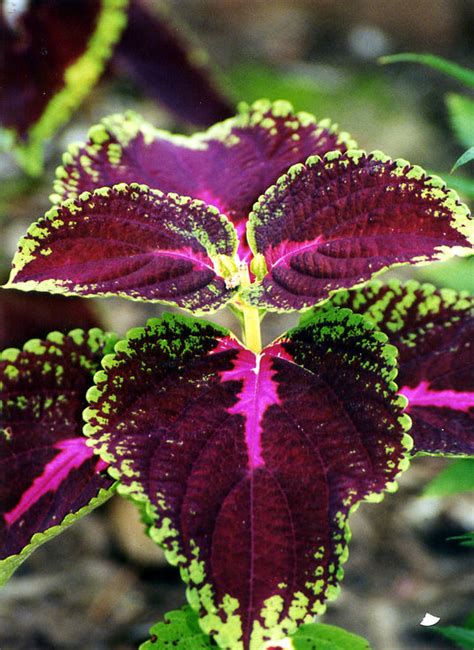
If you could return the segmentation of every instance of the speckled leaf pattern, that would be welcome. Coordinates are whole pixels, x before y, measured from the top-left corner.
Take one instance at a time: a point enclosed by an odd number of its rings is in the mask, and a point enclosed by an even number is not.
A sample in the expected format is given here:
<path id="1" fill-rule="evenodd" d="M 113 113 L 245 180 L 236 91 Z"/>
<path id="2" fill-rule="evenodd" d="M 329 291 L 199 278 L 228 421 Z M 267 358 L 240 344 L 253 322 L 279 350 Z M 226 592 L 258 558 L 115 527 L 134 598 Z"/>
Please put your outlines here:
<path id="1" fill-rule="evenodd" d="M 104 370 L 95 376 L 96 387 L 90 390 L 85 431 L 125 493 L 144 503 L 152 521 L 151 536 L 164 546 L 168 559 L 181 567 L 191 606 L 200 612 L 202 628 L 224 648 L 257 650 L 265 640 L 282 638 L 324 610 L 324 602 L 336 595 L 347 553 L 347 514 L 361 499 L 380 500 L 384 490 L 395 488 L 394 479 L 407 465 L 406 454 L 412 440 L 405 434 L 409 421 L 402 413 L 405 400 L 395 394 L 395 349 L 361 317 L 347 310 L 336 310 L 330 314 L 317 315 L 310 324 L 291 331 L 255 356 L 225 330 L 207 322 L 168 315 L 131 331 L 102 362 Z"/>
<path id="2" fill-rule="evenodd" d="M 65 2 L 61 0 L 44 0 L 27 3 L 22 12 L 22 3 L 15 3 L 18 7 L 4 5 L 0 10 L 0 41 L 2 45 L 2 55 L 0 59 L 0 77 L 2 81 L 2 91 L 0 95 L 0 123 L 8 132 L 19 153 L 20 161 L 28 171 L 35 174 L 41 171 L 42 148 L 45 140 L 66 121 L 88 93 L 99 77 L 126 22 L 126 0 L 82 0 L 78 2 Z"/>
<path id="3" fill-rule="evenodd" d="M 221 92 L 212 76 L 212 72 L 206 64 L 206 53 L 193 44 L 191 40 L 183 37 L 184 27 L 180 24 L 175 24 L 170 20 L 169 11 L 164 11 L 159 2 L 151 4 L 141 0 L 130 0 L 127 26 L 115 52 L 114 63 L 148 94 L 167 107 L 176 115 L 188 122 L 203 126 L 207 126 L 233 115 L 234 109 L 229 101 Z"/>
<path id="4" fill-rule="evenodd" d="M 66 201 L 32 226 L 20 243 L 18 252 L 14 260 L 10 286 L 20 288 L 89 296 L 118 295 L 133 299 L 165 302 L 195 311 L 216 309 L 224 305 L 235 293 L 225 276 L 238 271 L 233 259 L 237 243 L 235 231 L 231 223 L 214 208 L 188 198 L 164 194 L 144 186 L 123 184 L 82 194 L 78 199 Z"/>
<path id="5" fill-rule="evenodd" d="M 360 289 L 336 294 L 329 303 L 318 309 L 331 311 L 334 307 L 347 307 L 371 320 L 379 329 L 387 334 L 391 343 L 399 349 L 399 374 L 397 381 L 401 393 L 409 399 L 407 411 L 414 422 L 410 433 L 414 440 L 414 452 L 423 452 L 433 454 L 474 455 L 474 298 L 466 292 L 459 293 L 449 289 L 436 289 L 431 285 L 412 281 L 404 284 L 394 280 L 385 285 L 375 281 Z M 312 318 L 309 313 L 302 319 Z"/>
<path id="6" fill-rule="evenodd" d="M 359 284 L 388 267 L 408 262 L 416 264 L 470 252 L 474 239 L 473 222 L 468 209 L 440 179 L 427 176 L 420 167 L 411 167 L 405 160 L 392 161 L 378 151 L 368 155 L 360 151 L 351 151 L 346 154 L 330 153 L 323 160 L 313 156 L 304 164 L 296 165 L 259 199 L 249 219 L 248 240 L 256 258 L 254 266 L 262 283 L 249 289 L 249 301 L 275 311 L 299 310 L 307 308 L 327 298 L 331 292 Z"/>
<path id="7" fill-rule="evenodd" d="M 28 342 L 21 351 L 13 348 L 6 349 L 0 356 L 0 550 L 0 584 L 4 582 L 21 562 L 40 544 L 61 531 L 78 517 L 106 499 L 112 481 L 105 471 L 105 465 L 86 444 L 82 431 L 82 412 L 86 403 L 86 391 L 93 382 L 93 374 L 98 369 L 102 355 L 113 346 L 116 337 L 93 328 L 88 332 L 73 330 L 68 336 L 55 331 L 44 340 L 34 339 Z"/>
<path id="8" fill-rule="evenodd" d="M 156 624 L 150 629 L 150 639 L 141 645 L 139 650 L 205 650 L 218 647 L 210 636 L 204 634 L 199 626 L 197 613 L 188 606 L 165 614 L 164 621 Z M 280 642 L 265 644 L 265 650 L 371 650 L 369 644 L 365 639 L 346 630 L 335 626 L 317 623 L 302 624 L 295 633 Z"/>
<path id="9" fill-rule="evenodd" d="M 206 132 L 189 137 L 174 135 L 155 129 L 134 113 L 111 116 L 90 130 L 88 142 L 84 145 L 72 146 L 63 159 L 64 166 L 58 169 L 54 200 L 78 196 L 82 191 L 123 182 L 139 182 L 160 190 L 200 199 L 216 207 L 234 223 L 242 240 L 242 257 L 249 253 L 245 243 L 245 222 L 254 202 L 283 173 L 293 164 L 304 160 L 311 154 L 321 155 L 336 148 L 343 151 L 355 144 L 346 133 L 338 133 L 328 119 L 317 123 L 311 115 L 303 113 L 295 114 L 290 104 L 283 101 L 272 103 L 262 100 L 249 107 L 244 105 L 237 116 L 214 126 Z"/>

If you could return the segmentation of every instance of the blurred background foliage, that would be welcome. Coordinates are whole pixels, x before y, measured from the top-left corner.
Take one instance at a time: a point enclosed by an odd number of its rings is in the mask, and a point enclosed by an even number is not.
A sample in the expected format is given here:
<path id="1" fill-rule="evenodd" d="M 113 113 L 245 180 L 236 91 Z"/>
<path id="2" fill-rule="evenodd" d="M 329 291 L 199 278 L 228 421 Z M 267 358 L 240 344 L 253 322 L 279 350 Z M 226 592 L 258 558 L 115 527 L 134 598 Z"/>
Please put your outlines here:
<path id="1" fill-rule="evenodd" d="M 474 70 L 474 3 L 470 0 L 177 0 L 168 0 L 166 5 L 179 30 L 190 31 L 207 52 L 222 86 L 234 101 L 252 101 L 261 97 L 289 99 L 297 109 L 313 113 L 319 118 L 329 117 L 352 135 L 365 150 L 379 149 L 393 157 L 403 157 L 443 176 L 473 206 L 474 202 L 474 162 L 448 175 L 456 159 L 474 142 L 474 90 L 438 72 L 415 64 L 378 65 L 377 57 L 403 51 L 436 53 Z M 474 503 L 465 490 L 472 489 L 473 461 L 418 458 L 401 481 L 400 491 L 375 508 L 363 505 L 352 519 L 353 539 L 340 599 L 330 606 L 323 621 L 342 626 L 369 639 L 376 650 L 426 650 L 457 647 L 454 635 L 437 635 L 418 624 L 426 611 L 441 617 L 441 624 L 462 626 L 472 607 L 472 549 L 449 537 L 464 535 L 474 528 Z M 160 553 L 143 535 L 136 513 L 123 501 L 114 501 L 35 553 L 0 595 L 0 646 L 3 650 L 64 648 L 129 650 L 146 638 L 148 628 L 165 612 L 184 603 L 184 592 L 175 569 L 164 566 Z M 192 130 L 144 94 L 132 80 L 106 74 L 72 119 L 48 145 L 45 172 L 39 179 L 27 178 L 8 153 L 0 154 L 0 276 L 5 279 L 18 238 L 48 207 L 54 172 L 68 143 L 84 139 L 89 127 L 105 115 L 131 108 L 159 127 L 186 133 Z M 101 299 L 87 302 L 105 326 L 122 333 L 160 311 L 156 306 Z M 415 277 L 460 290 L 474 290 L 473 260 L 465 259 L 414 270 L 398 271 L 405 277 Z M 18 315 L 11 306 L 0 305 L 0 332 L 13 332 Z M 269 316 L 265 338 L 270 339 L 287 325 Z M 34 317 L 35 303 L 25 298 Z"/>

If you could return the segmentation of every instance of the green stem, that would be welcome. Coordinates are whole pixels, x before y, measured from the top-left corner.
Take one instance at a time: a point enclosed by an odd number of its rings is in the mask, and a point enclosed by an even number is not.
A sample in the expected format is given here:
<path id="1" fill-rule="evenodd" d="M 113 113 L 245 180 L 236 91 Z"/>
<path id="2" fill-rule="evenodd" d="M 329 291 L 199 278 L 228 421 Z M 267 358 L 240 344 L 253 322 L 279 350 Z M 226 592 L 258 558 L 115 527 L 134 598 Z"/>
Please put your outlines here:
<path id="1" fill-rule="evenodd" d="M 243 317 L 242 330 L 244 344 L 245 344 L 247 348 L 257 354 L 261 352 L 262 348 L 261 339 L 261 333 L 260 324 L 261 320 L 258 308 L 242 303 L 239 306 Z M 240 272 L 242 286 L 250 286 L 250 278 L 248 266 L 244 263 L 241 267 Z"/>
<path id="2" fill-rule="evenodd" d="M 242 312 L 244 317 L 243 326 L 243 337 L 246 347 L 257 354 L 261 352 L 262 346 L 261 342 L 260 319 L 258 308 L 246 305 L 243 305 Z"/>

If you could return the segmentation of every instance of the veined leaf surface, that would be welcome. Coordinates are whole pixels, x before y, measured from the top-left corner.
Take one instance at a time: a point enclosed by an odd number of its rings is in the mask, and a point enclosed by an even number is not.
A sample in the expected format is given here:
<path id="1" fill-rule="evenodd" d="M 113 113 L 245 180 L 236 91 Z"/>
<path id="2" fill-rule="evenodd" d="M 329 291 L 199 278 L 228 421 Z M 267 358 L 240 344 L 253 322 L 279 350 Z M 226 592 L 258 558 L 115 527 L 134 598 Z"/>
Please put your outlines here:
<path id="1" fill-rule="evenodd" d="M 390 160 L 378 151 L 368 155 L 361 151 L 350 151 L 345 154 L 329 153 L 322 159 L 313 156 L 303 164 L 296 165 L 258 200 L 250 217 L 248 227 L 248 240 L 254 254 L 260 258 L 254 271 L 262 282 L 249 288 L 248 298 L 254 304 L 278 311 L 302 310 L 326 299 L 333 291 L 359 284 L 388 267 L 405 263 L 417 264 L 471 251 L 474 240 L 474 223 L 467 208 L 452 190 L 448 190 L 441 179 L 427 176 L 421 168 L 412 166 L 404 160 Z"/>
<path id="2" fill-rule="evenodd" d="M 235 231 L 231 223 L 214 208 L 188 198 L 162 193 L 137 184 L 127 185 L 123 184 L 84 193 L 77 200 L 69 200 L 49 211 L 45 217 L 32 226 L 20 243 L 18 252 L 14 260 L 10 286 L 26 290 L 32 289 L 88 296 L 119 295 L 128 298 L 164 302 L 196 311 L 209 311 L 223 306 L 234 294 L 232 274 L 238 271 L 234 258 L 237 242 Z M 219 264 L 224 258 L 228 265 Z"/>
<path id="3" fill-rule="evenodd" d="M 81 145 L 73 145 L 63 158 L 64 166 L 58 169 L 53 200 L 76 197 L 83 191 L 124 182 L 142 183 L 166 193 L 171 192 L 201 200 L 216 207 L 233 222 L 239 232 L 242 246 L 241 258 L 249 254 L 245 241 L 245 223 L 254 201 L 293 164 L 305 160 L 309 154 L 322 154 L 335 149 L 345 150 L 355 144 L 345 132 L 340 134 L 328 119 L 317 123 L 313 116 L 303 113 L 294 113 L 291 105 L 286 101 L 273 102 L 262 100 L 249 107 L 243 104 L 238 115 L 190 137 L 170 134 L 156 129 L 134 113 L 111 116 L 90 130 L 88 143 Z"/>
<path id="4" fill-rule="evenodd" d="M 91 405 L 84 415 L 88 421 L 85 431 L 125 493 L 145 503 L 154 522 L 150 535 L 164 547 L 170 561 L 180 565 L 192 607 L 200 612 L 202 628 L 224 648 L 260 648 L 263 641 L 283 638 L 324 609 L 324 602 L 336 594 L 347 552 L 347 515 L 361 499 L 380 500 L 384 490 L 393 489 L 395 476 L 407 465 L 406 454 L 411 442 L 404 432 L 410 422 L 402 413 L 405 400 L 395 394 L 395 349 L 361 317 L 342 309 L 328 314 L 318 315 L 304 327 L 292 330 L 257 355 L 242 346 L 227 331 L 212 324 L 169 315 L 129 332 L 127 340 L 117 343 L 114 355 L 107 356 L 88 396 Z"/>
<path id="5" fill-rule="evenodd" d="M 82 414 L 85 404 L 85 396 L 102 356 L 115 343 L 116 337 L 94 328 L 87 333 L 76 329 L 67 336 L 54 331 L 43 341 L 34 339 L 27 343 L 22 351 L 9 347 L 0 356 L 0 537 L 0 584 L 4 583 L 27 556 L 39 545 L 60 532 L 66 527 L 108 498 L 112 481 L 105 471 L 105 465 L 86 444 L 86 440 L 82 433 Z"/>
<path id="6" fill-rule="evenodd" d="M 407 410 L 413 422 L 410 434 L 414 441 L 414 452 L 423 452 L 433 454 L 474 455 L 474 350 L 472 346 L 474 338 L 474 298 L 466 292 L 458 292 L 448 289 L 436 289 L 432 285 L 409 282 L 404 285 L 393 279 L 386 285 L 374 282 L 362 288 L 337 294 L 319 310 L 331 312 L 336 307 L 347 307 L 372 321 L 399 350 L 399 374 L 397 380 L 401 393 L 407 397 L 409 402 Z M 302 317 L 302 323 L 312 315 L 308 314 Z"/>

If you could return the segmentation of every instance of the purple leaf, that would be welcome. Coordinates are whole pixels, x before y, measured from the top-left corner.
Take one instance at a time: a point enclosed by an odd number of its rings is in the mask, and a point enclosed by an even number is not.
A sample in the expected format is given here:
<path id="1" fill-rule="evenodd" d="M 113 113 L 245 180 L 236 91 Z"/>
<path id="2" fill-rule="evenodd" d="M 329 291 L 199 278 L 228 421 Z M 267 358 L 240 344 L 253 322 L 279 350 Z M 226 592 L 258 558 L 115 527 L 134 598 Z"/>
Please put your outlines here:
<path id="1" fill-rule="evenodd" d="M 134 82 L 140 84 L 144 91 L 166 106 L 175 114 L 186 121 L 206 126 L 231 116 L 234 112 L 232 105 L 219 91 L 206 65 L 197 62 L 205 60 L 205 53 L 182 37 L 183 28 L 173 25 L 168 16 L 157 7 L 151 7 L 148 3 L 131 0 L 129 9 L 127 26 L 115 52 L 114 60 Z"/>
<path id="2" fill-rule="evenodd" d="M 248 297 L 252 303 L 276 311 L 302 310 L 325 299 L 337 289 L 348 288 L 364 281 L 388 267 L 410 262 L 416 264 L 472 251 L 473 222 L 468 209 L 440 179 L 427 176 L 420 167 L 412 167 L 404 160 L 392 161 L 378 151 L 368 155 L 358 150 L 346 154 L 330 153 L 323 160 L 312 156 L 305 164 L 295 166 L 259 199 L 249 219 L 248 240 L 256 258 L 254 267 L 261 282 L 250 289 Z"/>
<path id="3" fill-rule="evenodd" d="M 405 433 L 408 418 L 401 413 L 405 400 L 395 395 L 395 349 L 362 318 L 345 309 L 318 316 L 304 328 L 295 329 L 257 355 L 244 348 L 223 329 L 206 322 L 168 315 L 129 332 L 128 339 L 117 344 L 115 354 L 103 358 L 104 372 L 96 375 L 97 388 L 90 389 L 85 431 L 125 493 L 146 504 L 148 515 L 156 520 L 150 535 L 163 545 L 170 561 L 181 566 L 191 606 L 200 612 L 202 628 L 223 647 L 242 648 L 259 647 L 265 639 L 280 639 L 324 609 L 323 603 L 336 594 L 347 552 L 347 515 L 361 499 L 381 500 L 383 490 L 394 489 L 394 478 L 407 466 L 406 453 L 411 442 Z"/>
<path id="4" fill-rule="evenodd" d="M 458 293 L 449 289 L 436 289 L 431 285 L 412 281 L 402 286 L 396 279 L 385 285 L 375 281 L 363 288 L 337 294 L 317 311 L 331 311 L 336 307 L 347 307 L 369 319 L 382 331 L 386 333 L 390 341 L 399 351 L 399 374 L 397 380 L 401 392 L 409 401 L 407 411 L 412 418 L 413 424 L 410 434 L 414 440 L 414 452 L 423 452 L 433 454 L 474 455 L 474 353 L 472 347 L 474 335 L 474 298 L 466 292 Z M 310 313 L 302 319 L 310 318 Z"/>
<path id="5" fill-rule="evenodd" d="M 9 290 L 1 289 L 0 294 L 0 349 L 20 346 L 31 338 L 45 338 L 48 332 L 55 330 L 67 332 L 76 327 L 83 329 L 89 329 L 98 325 L 98 318 L 91 306 L 90 301 L 83 299 L 22 292 L 15 290 Z"/>
<path id="6" fill-rule="evenodd" d="M 99 77 L 116 41 L 119 37 L 126 21 L 125 12 L 126 0 L 82 0 L 78 2 L 67 2 L 55 0 L 28 2 L 24 11 L 15 11 L 4 5 L 0 10 L 0 41 L 2 45 L 2 55 L 0 59 L 0 77 L 2 81 L 2 91 L 0 95 L 0 122 L 10 133 L 11 139 L 15 142 L 21 162 L 30 173 L 39 173 L 41 169 L 42 149 L 44 140 L 51 136 L 58 127 L 68 120 L 73 110 L 81 103 Z"/>
<path id="7" fill-rule="evenodd" d="M 104 353 L 114 345 L 115 337 L 93 328 L 88 334 L 76 329 L 67 336 L 55 331 L 44 341 L 37 339 L 29 341 L 22 351 L 11 348 L 4 351 L 0 357 L 0 533 L 2 541 L 0 553 L 0 584 L 4 582 L 19 565 L 37 546 L 53 536 L 108 498 L 112 481 L 104 471 L 105 465 L 86 444 L 86 440 L 82 434 L 82 414 L 85 404 L 85 395 Z"/>
<path id="8" fill-rule="evenodd" d="M 322 154 L 335 149 L 345 150 L 355 144 L 346 133 L 338 134 L 328 120 L 317 123 L 312 116 L 304 113 L 294 114 L 290 104 L 282 101 L 273 103 L 263 100 L 250 107 L 243 106 L 239 115 L 213 127 L 206 132 L 189 137 L 172 135 L 155 129 L 133 113 L 108 117 L 90 130 L 88 142 L 82 146 L 73 145 L 63 159 L 64 167 L 58 169 L 53 200 L 57 201 L 69 197 L 77 197 L 82 191 L 123 182 L 139 182 L 167 193 L 171 192 L 201 200 L 216 207 L 235 224 L 242 242 L 242 259 L 249 253 L 245 243 L 245 229 L 247 216 L 257 198 L 291 165 L 304 160 L 311 154 Z"/>
<path id="9" fill-rule="evenodd" d="M 25 289 L 34 289 L 80 295 L 118 295 L 134 299 L 159 301 L 198 311 L 206 311 L 222 307 L 236 292 L 227 286 L 238 269 L 233 259 L 237 242 L 233 225 L 214 208 L 188 198 L 170 195 L 135 184 L 128 186 L 123 184 L 82 194 L 77 200 L 70 200 L 50 210 L 45 217 L 32 226 L 20 243 L 19 250 L 14 260 L 10 286 Z"/>

